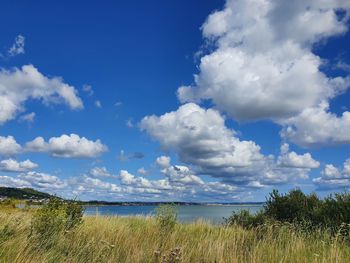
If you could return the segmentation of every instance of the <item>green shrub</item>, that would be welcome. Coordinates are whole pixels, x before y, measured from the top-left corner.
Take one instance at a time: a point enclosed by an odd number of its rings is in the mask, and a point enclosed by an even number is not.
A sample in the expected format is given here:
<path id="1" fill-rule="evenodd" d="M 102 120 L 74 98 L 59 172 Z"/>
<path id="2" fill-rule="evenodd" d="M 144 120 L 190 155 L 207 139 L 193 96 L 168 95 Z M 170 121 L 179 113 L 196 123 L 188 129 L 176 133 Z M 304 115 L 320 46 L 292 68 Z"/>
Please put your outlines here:
<path id="1" fill-rule="evenodd" d="M 331 195 L 325 199 L 319 212 L 319 219 L 323 225 L 331 229 L 332 233 L 340 232 L 343 236 L 345 235 L 350 236 L 350 193 L 341 193 L 339 194 Z"/>
<path id="2" fill-rule="evenodd" d="M 273 190 L 266 202 L 265 211 L 266 216 L 282 222 L 297 223 L 306 222 L 316 222 L 318 219 L 318 212 L 322 204 L 322 202 L 315 194 L 305 195 L 301 190 L 297 189 L 295 190 L 291 190 L 289 193 L 284 195 L 279 193 L 277 190 Z"/>
<path id="3" fill-rule="evenodd" d="M 231 216 L 227 218 L 224 218 L 224 225 L 227 226 L 239 225 L 245 228 L 249 228 L 256 227 L 265 223 L 266 219 L 266 218 L 265 214 L 261 211 L 256 214 L 251 214 L 249 210 L 241 210 L 237 212 L 233 211 Z"/>
<path id="4" fill-rule="evenodd" d="M 66 202 L 65 213 L 66 211 L 66 221 L 65 228 L 66 230 L 70 230 L 82 223 L 82 219 L 84 212 L 82 205 L 74 201 L 68 201 L 70 202 Z"/>
<path id="5" fill-rule="evenodd" d="M 173 205 L 165 204 L 167 205 L 161 205 L 157 207 L 156 212 L 156 219 L 162 232 L 165 232 L 170 231 L 173 229 L 176 224 L 177 220 L 177 214 L 176 207 Z"/>
<path id="6" fill-rule="evenodd" d="M 41 208 L 34 214 L 31 223 L 32 234 L 43 244 L 44 243 L 47 245 L 52 245 L 56 237 L 60 235 L 68 232 L 73 229 L 77 226 L 82 223 L 83 210 L 82 206 L 77 203 L 73 201 L 67 201 L 57 198 L 52 198 Z"/>
<path id="7" fill-rule="evenodd" d="M 255 214 L 250 214 L 250 212 L 245 210 L 238 212 L 234 212 L 229 218 L 225 219 L 226 225 L 239 225 L 245 228 L 250 228 L 260 226 L 266 223 L 272 223 L 292 224 L 298 230 L 306 232 L 311 232 L 320 229 L 330 231 L 331 234 L 340 236 L 350 238 L 350 193 L 344 193 L 332 195 L 322 200 L 318 198 L 316 194 L 305 195 L 301 190 L 290 190 L 287 194 L 280 194 L 276 189 L 270 194 L 262 211 Z"/>

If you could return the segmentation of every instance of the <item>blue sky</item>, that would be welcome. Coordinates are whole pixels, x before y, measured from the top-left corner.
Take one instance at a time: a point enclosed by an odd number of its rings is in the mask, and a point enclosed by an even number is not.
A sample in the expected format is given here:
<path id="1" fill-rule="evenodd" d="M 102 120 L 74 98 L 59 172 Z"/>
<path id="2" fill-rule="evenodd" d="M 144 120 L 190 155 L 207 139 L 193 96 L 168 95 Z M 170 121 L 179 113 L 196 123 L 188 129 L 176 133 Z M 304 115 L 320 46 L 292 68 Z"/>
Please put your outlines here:
<path id="1" fill-rule="evenodd" d="M 64 196 L 84 199 L 121 200 L 261 201 L 273 187 L 285 191 L 297 187 L 307 192 L 316 191 L 321 197 L 331 192 L 350 189 L 350 87 L 349 20 L 350 4 L 340 1 L 325 3 L 313 0 L 292 2 L 227 0 L 223 1 L 103 1 L 73 1 L 48 2 L 6 1 L 1 2 L 0 73 L 0 186 L 30 187 Z"/>

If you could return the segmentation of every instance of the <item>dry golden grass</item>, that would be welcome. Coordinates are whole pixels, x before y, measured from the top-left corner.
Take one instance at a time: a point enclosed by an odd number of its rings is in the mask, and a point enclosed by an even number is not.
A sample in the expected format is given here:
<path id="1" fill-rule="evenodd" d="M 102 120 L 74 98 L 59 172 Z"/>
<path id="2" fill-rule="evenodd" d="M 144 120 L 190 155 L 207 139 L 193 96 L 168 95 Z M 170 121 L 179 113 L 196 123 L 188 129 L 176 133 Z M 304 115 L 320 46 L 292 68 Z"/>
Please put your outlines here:
<path id="1" fill-rule="evenodd" d="M 47 247 L 30 236 L 30 227 L 31 213 L 18 211 L 12 213 L 0 211 L 0 262 L 79 262 L 83 263 L 90 262 L 216 262 L 333 262 L 350 262 L 350 244 L 321 232 L 307 235 L 295 231 L 288 227 L 280 227 L 268 226 L 264 231 L 246 230 L 236 226 L 228 228 L 208 224 L 200 221 L 190 224 L 177 224 L 171 232 L 162 232 L 154 218 L 120 217 L 110 217 L 94 216 L 84 217 L 84 223 L 72 232 L 64 233 L 55 238 L 54 246 Z"/>

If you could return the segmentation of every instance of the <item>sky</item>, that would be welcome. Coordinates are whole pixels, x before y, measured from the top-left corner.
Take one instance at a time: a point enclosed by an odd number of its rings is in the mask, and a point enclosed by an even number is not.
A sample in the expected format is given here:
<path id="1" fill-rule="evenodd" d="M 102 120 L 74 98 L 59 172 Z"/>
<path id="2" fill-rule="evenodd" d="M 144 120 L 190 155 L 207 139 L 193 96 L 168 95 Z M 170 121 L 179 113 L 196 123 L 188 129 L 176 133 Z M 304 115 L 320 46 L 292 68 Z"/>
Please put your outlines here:
<path id="1" fill-rule="evenodd" d="M 262 201 L 274 188 L 284 192 L 298 187 L 306 193 L 315 192 L 322 197 L 331 193 L 350 190 L 350 32 L 350 2 L 346 0 L 307 0 L 285 1 L 272 0 L 136 1 L 13 1 L 5 0 L 0 3 L 0 145 L 0 186 L 13 187 L 29 187 L 68 198 L 76 198 L 81 200 L 235 202 Z"/>

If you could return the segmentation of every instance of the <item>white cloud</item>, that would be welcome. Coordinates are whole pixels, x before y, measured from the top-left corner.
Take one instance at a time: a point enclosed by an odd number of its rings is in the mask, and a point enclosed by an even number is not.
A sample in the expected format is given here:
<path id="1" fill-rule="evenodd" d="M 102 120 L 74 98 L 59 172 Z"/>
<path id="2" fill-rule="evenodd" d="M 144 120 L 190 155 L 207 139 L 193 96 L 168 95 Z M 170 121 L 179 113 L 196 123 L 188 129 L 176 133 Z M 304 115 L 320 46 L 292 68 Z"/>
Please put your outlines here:
<path id="1" fill-rule="evenodd" d="M 205 186 L 204 191 L 208 191 L 220 194 L 233 194 L 237 189 L 238 188 L 234 186 L 229 184 L 226 184 L 218 182 L 210 182 Z"/>
<path id="2" fill-rule="evenodd" d="M 159 167 L 165 169 L 163 168 L 168 168 L 170 165 L 170 157 L 166 156 L 161 156 L 156 159 L 156 163 Z"/>
<path id="3" fill-rule="evenodd" d="M 204 185 L 204 181 L 193 173 L 188 167 L 180 165 L 174 165 L 168 167 L 161 170 L 162 173 L 166 175 L 171 183 L 183 185 Z"/>
<path id="4" fill-rule="evenodd" d="M 334 67 L 336 69 L 340 69 L 344 71 L 349 73 L 350 71 L 350 64 L 347 63 L 343 61 L 340 60 L 339 59 Z"/>
<path id="5" fill-rule="evenodd" d="M 132 119 L 128 119 L 126 122 L 126 126 L 129 128 L 133 128 L 134 126 L 133 121 L 132 123 Z"/>
<path id="6" fill-rule="evenodd" d="M 193 175 L 197 176 L 202 174 L 222 179 L 225 183 L 250 187 L 261 187 L 264 185 L 286 183 L 300 179 L 306 179 L 311 168 L 315 168 L 319 165 L 317 161 L 313 160 L 310 154 L 299 155 L 294 152 L 289 152 L 285 150 L 277 159 L 273 156 L 264 156 L 260 151 L 260 147 L 252 141 L 245 141 L 237 138 L 236 133 L 225 126 L 225 121 L 218 111 L 211 109 L 206 110 L 193 103 L 189 103 L 181 106 L 177 111 L 167 113 L 159 117 L 155 116 L 148 116 L 143 119 L 140 124 L 141 129 L 146 130 L 150 136 L 160 142 L 161 146 L 166 150 L 175 151 L 181 161 L 192 166 L 194 171 Z M 156 159 L 156 163 L 163 169 L 170 169 L 176 172 L 182 171 L 182 175 L 186 169 L 179 166 L 179 169 L 170 166 L 170 157 L 162 156 Z"/>
<path id="7" fill-rule="evenodd" d="M 43 152 L 47 151 L 48 147 L 48 146 L 43 137 L 36 137 L 35 139 L 31 141 L 26 143 L 25 148 L 27 151 L 32 152 Z"/>
<path id="8" fill-rule="evenodd" d="M 283 126 L 282 136 L 292 142 L 305 147 L 316 145 L 350 144 L 350 114 L 347 110 L 339 117 L 329 111 L 330 100 L 341 94 L 345 93 L 350 85 L 350 76 L 331 76 L 320 69 L 326 62 L 313 51 L 315 45 L 331 37 L 345 34 L 348 29 L 350 2 L 341 0 L 335 1 L 302 0 L 292 1 L 252 0 L 227 0 L 223 10 L 217 11 L 210 15 L 202 27 L 203 35 L 206 41 L 214 45 L 215 50 L 201 58 L 199 68 L 199 73 L 194 76 L 195 84 L 191 86 L 183 86 L 178 89 L 178 97 L 182 103 L 208 100 L 212 101 L 219 110 L 226 113 L 235 120 L 247 121 L 252 120 L 269 119 Z M 342 63 L 340 68 L 347 69 L 346 64 Z"/>
<path id="9" fill-rule="evenodd" d="M 191 171 L 188 167 L 181 165 L 171 165 L 171 158 L 167 156 L 161 156 L 156 159 L 156 163 L 159 167 L 162 174 L 164 174 L 168 179 L 170 183 L 178 185 L 204 185 L 204 183 L 202 179 L 195 175 L 193 171 Z"/>
<path id="10" fill-rule="evenodd" d="M 233 185 L 220 182 L 205 182 L 191 171 L 188 167 L 180 165 L 169 165 L 167 168 L 161 169 L 161 173 L 165 176 L 165 179 L 152 180 L 146 179 L 143 177 L 137 177 L 125 170 L 120 171 L 120 179 L 123 185 L 124 192 L 131 193 L 135 193 L 139 192 L 145 194 L 150 194 L 152 195 L 157 194 L 163 198 L 169 198 L 173 200 L 182 199 L 189 200 L 198 198 L 202 201 L 206 197 L 210 198 L 211 200 L 220 198 L 224 196 L 229 199 L 236 197 L 235 192 L 236 194 L 237 187 Z"/>
<path id="11" fill-rule="evenodd" d="M 19 117 L 19 121 L 22 122 L 26 122 L 30 123 L 34 122 L 35 116 L 36 116 L 35 112 L 30 112 L 32 113 L 25 114 Z"/>
<path id="12" fill-rule="evenodd" d="M 170 157 L 162 156 L 157 158 L 156 162 L 157 162 L 161 172 L 166 178 L 168 182 L 172 187 L 174 192 L 173 194 L 181 196 L 186 199 L 191 198 L 202 198 L 206 197 L 212 200 L 217 199 L 223 198 L 226 200 L 234 198 L 237 198 L 237 192 L 242 191 L 237 186 L 230 183 L 225 183 L 221 181 L 211 181 L 203 180 L 200 175 L 196 175 L 196 172 L 188 167 L 183 165 L 172 165 Z M 158 162 L 162 160 L 165 161 L 164 164 L 162 162 Z"/>
<path id="13" fill-rule="evenodd" d="M 31 171 L 26 173 L 22 173 L 17 177 L 20 179 L 29 183 L 32 187 L 41 189 L 55 191 L 53 190 L 61 189 L 65 188 L 67 186 L 66 182 L 63 181 L 56 176 L 55 176 L 48 174 Z"/>
<path id="14" fill-rule="evenodd" d="M 76 197 L 87 199 L 96 198 L 105 200 L 113 198 L 116 200 L 128 200 L 153 199 L 161 198 L 164 200 L 195 200 L 199 201 L 210 200 L 230 200 L 239 198 L 246 194 L 247 188 L 261 188 L 270 181 L 276 183 L 281 183 L 289 180 L 289 176 L 294 176 L 282 173 L 285 177 L 270 175 L 264 178 L 257 176 L 261 181 L 250 180 L 248 185 L 240 188 L 230 180 L 224 182 L 225 178 L 218 178 L 222 180 L 203 180 L 200 175 L 190 168 L 183 165 L 172 165 L 169 157 L 167 165 L 160 167 L 160 173 L 165 178 L 157 179 L 147 179 L 141 176 L 136 176 L 125 170 L 121 170 L 118 176 L 113 176 L 105 167 L 95 167 L 90 170 L 89 175 L 84 175 L 63 179 L 49 174 L 36 172 L 27 172 L 19 174 L 16 178 L 5 176 L 0 176 L 0 185 L 4 186 L 27 187 L 32 187 L 40 190 L 58 194 L 62 196 Z M 103 178 L 108 179 L 114 178 L 120 180 L 120 184 L 104 181 Z M 164 160 L 167 158 L 160 158 Z"/>
<path id="15" fill-rule="evenodd" d="M 343 171 L 345 174 L 349 174 L 350 176 L 350 158 L 348 159 L 344 162 L 344 167 Z"/>
<path id="16" fill-rule="evenodd" d="M 33 141 L 26 143 L 26 150 L 34 152 L 49 152 L 53 157 L 72 158 L 91 158 L 96 157 L 108 150 L 108 147 L 102 143 L 99 139 L 95 141 L 88 140 L 87 138 L 74 134 L 66 135 L 64 134 L 59 137 L 51 137 L 47 143 L 42 137 L 36 137 Z"/>
<path id="17" fill-rule="evenodd" d="M 120 179 L 122 184 L 125 185 L 131 186 L 137 188 L 141 188 L 154 190 L 157 192 L 160 190 L 168 190 L 172 189 L 172 188 L 169 183 L 169 182 L 163 179 L 157 180 L 149 180 L 143 177 L 138 177 L 132 174 L 125 170 L 121 170 L 119 176 Z"/>
<path id="18" fill-rule="evenodd" d="M 121 170 L 120 173 L 120 179 L 122 183 L 127 185 L 134 184 L 136 181 L 137 183 L 137 178 L 133 175 L 129 173 L 129 172 L 125 170 Z M 139 179 L 140 183 L 142 183 L 141 180 L 140 181 Z M 145 182 L 149 182 L 147 181 L 149 180 L 145 181 Z M 142 178 L 141 176 L 140 178 Z"/>
<path id="19" fill-rule="evenodd" d="M 21 35 L 19 35 L 15 38 L 15 42 L 14 43 L 8 51 L 9 56 L 15 56 L 20 54 L 24 54 L 25 52 L 24 48 L 25 44 L 25 37 Z"/>
<path id="20" fill-rule="evenodd" d="M 13 136 L 9 136 L 5 137 L 4 136 L 0 136 L 0 156 L 12 156 L 17 154 L 21 152 L 22 151 L 22 147 L 17 143 Z"/>
<path id="21" fill-rule="evenodd" d="M 223 166 L 228 167 L 242 167 L 247 166 L 258 160 L 260 160 L 264 157 L 260 154 L 260 147 L 251 141 L 241 141 L 235 136 L 235 132 L 225 127 L 225 120 L 216 110 L 210 109 L 206 110 L 193 103 L 189 103 L 181 106 L 177 111 L 170 112 L 158 117 L 153 115 L 144 117 L 140 125 L 142 130 L 146 130 L 152 137 L 160 142 L 164 149 L 175 149 L 179 156 L 181 161 L 190 163 L 209 168 L 214 168 Z"/>
<path id="22" fill-rule="evenodd" d="M 105 177 L 106 178 L 114 178 L 118 177 L 114 175 L 109 172 L 106 168 L 107 167 L 92 167 L 94 168 L 90 169 L 89 174 L 94 177 L 101 178 Z"/>
<path id="23" fill-rule="evenodd" d="M 27 187 L 31 187 L 31 184 L 28 182 L 27 181 L 16 178 L 15 178 L 8 176 L 0 176 L 0 186 L 3 187 L 13 187 L 20 188 Z"/>
<path id="24" fill-rule="evenodd" d="M 321 177 L 316 177 L 318 178 L 313 179 L 313 181 L 317 186 L 318 188 L 323 189 L 350 189 L 350 158 L 344 162 L 343 167 L 342 169 L 338 168 L 331 164 L 327 164 L 321 174 Z"/>
<path id="25" fill-rule="evenodd" d="M 93 178 L 86 176 L 82 176 L 80 177 L 75 177 L 68 180 L 67 181 L 68 185 L 70 185 L 77 192 L 81 194 L 85 193 L 85 194 L 90 192 L 95 193 L 111 193 L 109 192 L 117 193 L 122 191 L 121 187 L 115 184 L 107 182 L 105 182 L 97 178 Z"/>
<path id="26" fill-rule="evenodd" d="M 285 126 L 281 133 L 282 137 L 291 141 L 301 146 L 308 147 L 323 145 L 348 144 L 350 143 L 350 112 L 346 111 L 339 117 L 329 112 L 329 103 L 323 102 L 317 107 L 305 109 L 302 113 L 294 117 L 289 118 L 283 122 L 284 126 Z"/>
<path id="27" fill-rule="evenodd" d="M 99 197 L 106 200 L 106 199 L 111 200 L 111 198 L 117 198 L 117 200 L 127 200 L 129 201 L 135 197 L 136 200 L 139 201 L 141 197 L 146 197 L 150 195 L 154 196 L 154 194 L 159 194 L 162 192 L 156 189 L 150 188 L 147 184 L 143 186 L 139 184 L 140 180 L 136 183 L 130 183 L 127 185 L 119 185 L 112 183 L 104 181 L 98 178 L 93 178 L 86 176 L 81 176 L 77 177 L 71 178 L 66 181 L 71 188 L 74 193 L 79 196 L 89 196 L 89 198 L 94 197 L 94 198 Z M 124 174 L 128 173 L 125 170 Z"/>
<path id="28" fill-rule="evenodd" d="M 195 76 L 195 87 L 180 87 L 177 94 L 182 102 L 209 99 L 213 101 L 218 108 L 237 120 L 271 119 L 276 120 L 300 113 L 303 109 L 317 105 L 323 100 L 329 99 L 344 91 L 349 85 L 349 78 L 335 77 L 329 77 L 319 69 L 323 60 L 312 52 L 312 45 L 323 39 L 346 32 L 348 15 L 341 19 L 337 16 L 336 12 L 341 9 L 349 11 L 350 5 L 344 1 L 318 1 L 314 0 L 304 1 L 264 1 L 228 0 L 226 4 L 224 10 L 215 12 L 209 16 L 202 28 L 204 37 L 215 42 L 217 49 L 212 53 L 201 58 L 199 74 Z"/>
<path id="29" fill-rule="evenodd" d="M 147 170 L 143 167 L 142 167 L 138 169 L 137 172 L 138 173 L 144 176 L 148 174 Z"/>
<path id="30" fill-rule="evenodd" d="M 62 78 L 58 77 L 53 77 L 51 78 L 47 77 L 41 73 L 32 65 L 24 65 L 21 69 L 15 68 L 11 70 L 0 69 L 0 125 L 12 119 L 16 118 L 17 114 L 25 111 L 25 102 L 30 99 L 42 101 L 45 105 L 52 104 L 65 103 L 72 109 L 83 109 L 83 102 L 78 96 L 75 88 L 63 82 Z"/>
<path id="31" fill-rule="evenodd" d="M 278 161 L 277 161 L 280 166 L 286 167 L 307 168 L 317 168 L 321 165 L 320 164 L 319 162 L 313 159 L 310 153 L 306 153 L 302 155 L 298 155 L 295 151 L 290 152 L 289 149 L 289 145 L 285 143 L 281 147 L 281 154 L 278 158 Z"/>
<path id="32" fill-rule="evenodd" d="M 13 159 L 7 159 L 5 160 L 1 160 L 0 163 L 0 170 L 7 172 L 24 172 L 32 170 L 38 167 L 38 164 L 35 163 L 27 159 L 27 160 L 20 162 L 17 161 Z"/>
<path id="33" fill-rule="evenodd" d="M 102 108 L 102 106 L 101 101 L 97 100 L 95 102 L 95 106 L 98 108 Z"/>
<path id="34" fill-rule="evenodd" d="M 309 178 L 309 174 L 312 168 L 303 168 L 292 166 L 282 166 L 274 160 L 273 156 L 266 157 L 266 159 L 264 164 L 257 167 L 255 172 L 260 176 L 255 177 L 255 180 L 252 180 L 248 185 L 259 188 L 263 185 L 276 185 L 280 184 L 293 183 L 299 180 L 304 180 Z"/>
<path id="35" fill-rule="evenodd" d="M 87 92 L 87 95 L 91 97 L 94 93 L 94 90 L 93 90 L 91 85 L 84 84 L 82 89 L 86 94 Z"/>
<path id="36" fill-rule="evenodd" d="M 327 164 L 325 167 L 323 172 L 322 173 L 323 177 L 329 179 L 339 179 L 343 177 L 342 173 L 336 167 L 331 164 Z"/>

